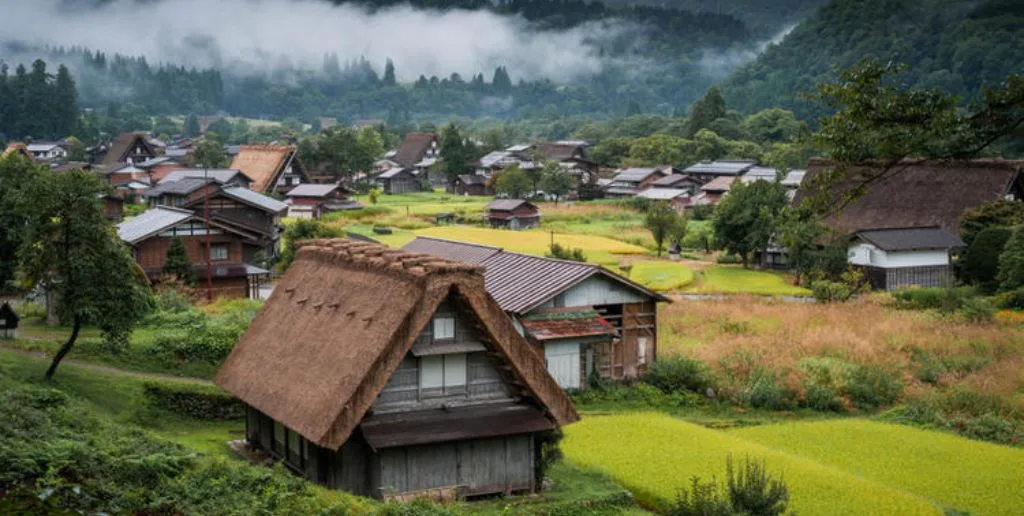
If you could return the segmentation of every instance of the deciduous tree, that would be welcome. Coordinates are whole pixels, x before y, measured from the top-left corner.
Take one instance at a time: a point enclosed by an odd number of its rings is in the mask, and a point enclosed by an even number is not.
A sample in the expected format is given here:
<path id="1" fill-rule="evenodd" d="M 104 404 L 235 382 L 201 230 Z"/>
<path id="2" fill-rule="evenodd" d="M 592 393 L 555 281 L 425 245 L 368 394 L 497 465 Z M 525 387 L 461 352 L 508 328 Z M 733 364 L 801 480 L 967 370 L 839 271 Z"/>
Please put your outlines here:
<path id="1" fill-rule="evenodd" d="M 756 181 L 748 185 L 740 181 L 736 181 L 716 209 L 716 217 L 713 223 L 715 235 L 720 247 L 741 257 L 744 267 L 748 266 L 751 255 L 756 251 L 765 251 L 778 228 L 779 218 L 789 201 L 784 188 L 779 182 Z"/>
<path id="2" fill-rule="evenodd" d="M 521 198 L 530 190 L 531 184 L 530 179 L 522 169 L 517 166 L 514 166 L 501 171 L 494 183 L 494 188 L 497 193 L 505 194 L 510 198 L 517 199 Z"/>

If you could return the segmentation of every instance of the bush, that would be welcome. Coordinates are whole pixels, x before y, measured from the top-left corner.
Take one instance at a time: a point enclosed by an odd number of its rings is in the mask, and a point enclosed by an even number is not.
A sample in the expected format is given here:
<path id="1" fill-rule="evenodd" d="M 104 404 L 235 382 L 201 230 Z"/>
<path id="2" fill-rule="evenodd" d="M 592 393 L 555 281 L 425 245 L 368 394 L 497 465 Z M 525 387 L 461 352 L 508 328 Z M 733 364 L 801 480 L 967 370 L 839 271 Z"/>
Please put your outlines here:
<path id="1" fill-rule="evenodd" d="M 547 257 L 578 262 L 586 262 L 586 257 L 582 249 L 565 247 L 557 243 L 552 243 L 549 247 L 549 252 L 547 253 Z"/>
<path id="2" fill-rule="evenodd" d="M 999 287 L 997 278 L 999 265 L 999 258 L 1012 234 L 1012 229 L 1000 227 L 993 227 L 980 231 L 970 244 L 963 261 L 963 272 L 966 280 L 978 285 L 982 290 L 989 293 L 994 292 Z"/>
<path id="3" fill-rule="evenodd" d="M 949 288 L 909 288 L 895 291 L 891 294 L 895 304 L 898 308 L 909 309 L 934 309 L 944 313 L 952 313 L 960 309 L 966 300 L 975 296 L 974 288 L 969 287 Z"/>
<path id="4" fill-rule="evenodd" d="M 854 293 L 853 289 L 848 285 L 844 283 L 825 280 L 811 282 L 812 294 L 816 300 L 823 303 L 844 302 L 850 299 Z"/>
<path id="5" fill-rule="evenodd" d="M 823 412 L 845 412 L 845 407 L 837 389 L 833 386 L 814 384 L 816 383 L 805 383 L 804 388 L 805 392 L 804 399 L 804 406 L 810 409 Z"/>
<path id="6" fill-rule="evenodd" d="M 184 331 L 165 331 L 157 334 L 147 349 L 148 353 L 165 361 L 177 363 L 186 362 L 205 362 L 214 365 L 218 365 L 226 358 L 241 335 L 244 331 L 244 327 L 211 318 L 207 318 L 189 328 Z"/>
<path id="7" fill-rule="evenodd" d="M 753 461 L 748 456 L 738 470 L 734 468 L 731 454 L 727 457 L 726 474 L 726 485 L 719 487 L 714 480 L 703 484 L 697 476 L 692 479 L 690 491 L 681 490 L 674 504 L 670 505 L 664 512 L 672 516 L 715 516 L 724 515 L 773 516 L 784 514 L 790 501 L 788 488 L 783 480 L 774 478 L 768 474 L 764 461 Z"/>
<path id="8" fill-rule="evenodd" d="M 245 407 L 241 401 L 216 388 L 207 388 L 191 385 L 166 382 L 145 382 L 143 386 L 143 396 L 150 407 L 160 409 L 194 419 L 207 420 L 238 420 L 245 418 Z"/>
<path id="9" fill-rule="evenodd" d="M 889 372 L 879 366 L 859 366 L 852 371 L 844 392 L 859 409 L 872 409 L 891 404 L 899 400 L 903 391 L 903 384 L 897 374 Z"/>
<path id="10" fill-rule="evenodd" d="M 995 309 L 991 302 L 984 298 L 977 297 L 965 299 L 957 312 L 965 320 L 970 323 L 985 323 L 990 322 L 994 319 L 995 313 Z"/>
<path id="11" fill-rule="evenodd" d="M 1024 309 L 1024 288 L 1022 288 L 1001 293 L 995 297 L 995 304 L 998 308 L 1018 310 Z"/>
<path id="12" fill-rule="evenodd" d="M 773 371 L 762 368 L 757 370 L 748 378 L 747 382 L 740 395 L 742 402 L 752 407 L 773 410 L 790 410 L 797 407 L 799 398 L 798 394 L 789 389 L 776 375 Z"/>
<path id="13" fill-rule="evenodd" d="M 698 221 L 709 220 L 713 217 L 715 208 L 714 205 L 698 205 L 692 207 L 689 211 L 690 219 Z"/>
<path id="14" fill-rule="evenodd" d="M 738 256 L 731 254 L 725 254 L 723 253 L 717 257 L 716 262 L 719 264 L 739 264 L 742 260 Z"/>
<path id="15" fill-rule="evenodd" d="M 714 388 L 714 383 L 708 366 L 701 361 L 683 356 L 676 356 L 666 359 L 661 359 L 652 363 L 644 376 L 644 381 L 667 393 L 687 391 L 703 394 L 710 388 Z"/>

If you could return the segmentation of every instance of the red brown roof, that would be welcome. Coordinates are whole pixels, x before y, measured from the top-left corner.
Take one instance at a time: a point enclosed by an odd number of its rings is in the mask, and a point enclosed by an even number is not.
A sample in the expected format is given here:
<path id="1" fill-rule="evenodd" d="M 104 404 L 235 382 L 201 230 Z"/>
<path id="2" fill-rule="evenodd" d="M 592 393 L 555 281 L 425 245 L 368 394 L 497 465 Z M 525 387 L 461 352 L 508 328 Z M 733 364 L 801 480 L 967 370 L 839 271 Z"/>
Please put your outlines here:
<path id="1" fill-rule="evenodd" d="M 615 328 L 603 318 L 595 310 L 588 308 L 571 307 L 569 308 L 553 308 L 537 310 L 521 320 L 522 325 L 533 338 L 540 341 L 556 340 L 570 338 L 610 336 L 615 334 Z"/>

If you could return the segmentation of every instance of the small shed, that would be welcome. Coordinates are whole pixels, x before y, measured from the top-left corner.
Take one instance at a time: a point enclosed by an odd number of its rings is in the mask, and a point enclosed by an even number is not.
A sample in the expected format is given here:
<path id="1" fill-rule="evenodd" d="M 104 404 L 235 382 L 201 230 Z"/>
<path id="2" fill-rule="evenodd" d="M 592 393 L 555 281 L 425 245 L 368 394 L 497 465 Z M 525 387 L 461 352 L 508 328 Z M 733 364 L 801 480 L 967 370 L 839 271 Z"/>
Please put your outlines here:
<path id="1" fill-rule="evenodd" d="M 249 445 L 270 454 L 311 481 L 364 496 L 405 499 L 425 492 L 462 497 L 537 491 L 541 486 L 541 445 L 551 431 L 579 419 L 571 401 L 545 369 L 545 364 L 484 288 L 483 267 L 392 249 L 382 245 L 338 239 L 306 241 L 295 261 L 218 372 L 215 383 L 247 404 L 245 435 Z"/>
<path id="2" fill-rule="evenodd" d="M 540 216 L 538 207 L 528 201 L 517 199 L 506 199 L 504 200 L 495 200 L 486 207 L 487 217 L 492 227 L 516 230 L 533 228 L 540 225 Z"/>
<path id="3" fill-rule="evenodd" d="M 487 186 L 487 177 L 475 174 L 459 175 L 454 185 L 454 193 L 459 195 L 482 196 L 493 195 L 493 191 Z"/>
<path id="4" fill-rule="evenodd" d="M 392 168 L 379 174 L 376 179 L 381 186 L 385 194 L 394 195 L 421 191 L 421 186 L 419 178 L 415 175 L 411 169 L 400 167 Z"/>
<path id="5" fill-rule="evenodd" d="M 938 227 L 869 230 L 857 232 L 849 243 L 848 258 L 850 264 L 864 270 L 873 288 L 889 291 L 912 286 L 929 287 L 939 287 L 948 284 L 953 278 L 951 253 L 966 246 L 960 238 Z"/>
<path id="6" fill-rule="evenodd" d="M 0 307 L 0 338 L 7 339 L 17 339 L 17 329 L 19 324 L 20 318 L 8 302 L 4 302 Z"/>

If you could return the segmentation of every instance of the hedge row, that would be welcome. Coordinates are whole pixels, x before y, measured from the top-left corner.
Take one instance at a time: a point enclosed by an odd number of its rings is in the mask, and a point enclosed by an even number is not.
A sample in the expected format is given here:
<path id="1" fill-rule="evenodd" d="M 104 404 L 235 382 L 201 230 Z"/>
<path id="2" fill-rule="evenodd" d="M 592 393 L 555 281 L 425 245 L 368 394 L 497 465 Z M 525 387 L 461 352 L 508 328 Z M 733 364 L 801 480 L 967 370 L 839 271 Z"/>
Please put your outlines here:
<path id="1" fill-rule="evenodd" d="M 245 418 L 245 406 L 241 401 L 215 388 L 194 385 L 157 382 L 144 382 L 144 396 L 146 401 L 150 406 L 187 417 L 202 420 L 239 420 Z"/>

